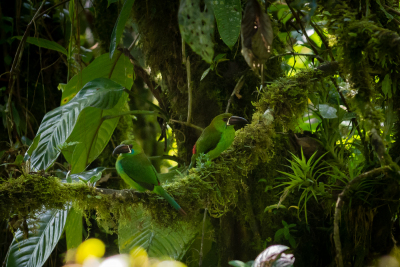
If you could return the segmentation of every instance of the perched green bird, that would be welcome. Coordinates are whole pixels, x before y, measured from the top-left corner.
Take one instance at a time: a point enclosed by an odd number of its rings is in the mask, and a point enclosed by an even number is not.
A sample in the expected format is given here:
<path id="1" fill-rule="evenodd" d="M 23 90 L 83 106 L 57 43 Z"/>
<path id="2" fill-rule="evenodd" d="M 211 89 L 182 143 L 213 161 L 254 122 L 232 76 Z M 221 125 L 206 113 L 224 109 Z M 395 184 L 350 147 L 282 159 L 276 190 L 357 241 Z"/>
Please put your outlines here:
<path id="1" fill-rule="evenodd" d="M 161 186 L 156 171 L 138 143 L 134 140 L 125 140 L 113 150 L 113 155 L 119 154 L 116 164 L 116 168 L 118 173 L 125 182 L 131 187 L 141 192 L 149 190 L 163 197 L 177 210 L 183 215 L 186 215 L 185 211 L 178 204 Z"/>
<path id="2" fill-rule="evenodd" d="M 205 128 L 193 148 L 193 154 L 191 159 L 191 163 L 189 169 L 196 164 L 196 160 L 200 153 L 203 153 L 208 155 L 211 160 L 217 157 L 232 144 L 235 136 L 235 132 L 234 125 L 240 123 L 248 123 L 248 121 L 241 117 L 233 116 L 229 113 L 225 113 L 217 116 L 213 119 L 209 126 Z"/>

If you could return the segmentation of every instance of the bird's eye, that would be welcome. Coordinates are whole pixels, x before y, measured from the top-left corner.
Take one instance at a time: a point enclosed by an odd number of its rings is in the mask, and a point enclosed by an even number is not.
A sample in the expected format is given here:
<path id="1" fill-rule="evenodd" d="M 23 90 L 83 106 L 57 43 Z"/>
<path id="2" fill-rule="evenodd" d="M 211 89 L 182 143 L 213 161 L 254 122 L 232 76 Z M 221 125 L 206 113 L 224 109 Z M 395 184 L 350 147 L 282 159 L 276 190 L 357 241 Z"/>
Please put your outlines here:
<path id="1" fill-rule="evenodd" d="M 133 145 L 129 145 L 129 146 L 132 150 Z"/>
<path id="2" fill-rule="evenodd" d="M 223 118 L 223 121 L 226 122 L 228 121 L 228 118 Z"/>

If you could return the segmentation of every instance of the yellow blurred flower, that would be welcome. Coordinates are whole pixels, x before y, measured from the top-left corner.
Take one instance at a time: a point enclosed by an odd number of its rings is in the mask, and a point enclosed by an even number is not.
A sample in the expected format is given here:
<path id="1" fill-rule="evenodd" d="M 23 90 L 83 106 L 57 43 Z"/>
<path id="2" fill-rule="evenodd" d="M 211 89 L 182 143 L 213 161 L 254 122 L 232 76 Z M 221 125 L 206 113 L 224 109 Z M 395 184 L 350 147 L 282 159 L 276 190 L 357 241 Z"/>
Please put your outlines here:
<path id="1" fill-rule="evenodd" d="M 187 267 L 186 265 L 180 262 L 171 260 L 169 260 L 167 261 L 158 262 L 158 263 L 152 265 L 151 267 Z"/>
<path id="2" fill-rule="evenodd" d="M 149 265 L 149 259 L 146 250 L 141 247 L 134 247 L 130 252 L 130 266 L 133 267 L 148 267 Z"/>
<path id="3" fill-rule="evenodd" d="M 82 264 L 88 257 L 100 258 L 104 255 L 105 251 L 105 247 L 104 243 L 100 240 L 95 238 L 92 238 L 85 241 L 81 244 L 78 246 L 76 254 L 75 259 L 76 262 Z"/>

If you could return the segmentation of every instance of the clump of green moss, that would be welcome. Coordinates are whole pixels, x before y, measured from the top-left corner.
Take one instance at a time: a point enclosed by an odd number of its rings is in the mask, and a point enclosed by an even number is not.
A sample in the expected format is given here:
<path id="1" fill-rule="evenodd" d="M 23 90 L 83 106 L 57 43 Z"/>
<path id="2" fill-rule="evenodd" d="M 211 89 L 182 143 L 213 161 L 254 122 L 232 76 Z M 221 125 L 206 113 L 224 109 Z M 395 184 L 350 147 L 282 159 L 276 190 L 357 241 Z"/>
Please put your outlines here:
<path id="1" fill-rule="evenodd" d="M 285 78 L 281 78 L 268 86 L 262 93 L 258 102 L 254 104 L 259 112 L 264 113 L 268 108 L 272 112 L 276 122 L 281 125 L 285 125 L 288 129 L 292 129 L 295 125 L 297 119 L 303 115 L 308 103 L 308 93 L 313 92 L 314 90 L 314 83 L 318 80 L 314 78 L 316 70 L 307 70 L 299 72 L 296 76 Z"/>
<path id="2" fill-rule="evenodd" d="M 193 169 L 190 174 L 179 179 L 175 179 L 173 183 L 163 185 L 168 192 L 177 200 L 190 216 L 197 213 L 199 209 L 207 207 L 211 215 L 219 218 L 238 204 L 238 196 L 237 192 L 243 190 L 243 178 L 261 162 L 265 162 L 273 158 L 273 146 L 272 137 L 274 133 L 271 127 L 265 123 L 260 113 L 256 113 L 251 124 L 239 131 L 231 149 L 223 153 L 221 157 L 207 167 Z M 143 204 L 149 211 L 156 223 L 167 225 L 172 220 L 182 218 L 165 200 L 153 193 L 142 193 L 140 197 L 127 200 L 111 195 L 104 194 L 82 182 L 69 184 L 61 183 L 59 179 L 52 177 L 46 178 L 39 175 L 28 175 L 4 182 L 0 186 L 0 215 L 6 217 L 16 214 L 21 214 L 25 216 L 44 207 L 48 209 L 56 208 L 60 209 L 64 207 L 66 203 L 73 203 L 74 207 L 82 211 L 95 210 L 97 220 L 111 228 L 115 227 L 118 221 L 122 221 L 129 217 L 128 207 Z"/>

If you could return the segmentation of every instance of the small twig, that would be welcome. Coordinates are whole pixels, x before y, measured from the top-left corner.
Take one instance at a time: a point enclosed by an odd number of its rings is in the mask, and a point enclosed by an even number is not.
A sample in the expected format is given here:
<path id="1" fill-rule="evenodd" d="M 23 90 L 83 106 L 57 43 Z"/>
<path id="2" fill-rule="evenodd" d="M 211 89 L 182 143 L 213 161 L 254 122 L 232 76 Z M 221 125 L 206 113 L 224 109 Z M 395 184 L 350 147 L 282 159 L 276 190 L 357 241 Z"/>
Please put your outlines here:
<path id="1" fill-rule="evenodd" d="M 264 81 L 264 72 L 263 74 L 264 70 L 264 64 L 265 63 L 261 64 L 261 73 L 260 71 L 261 75 L 261 85 L 260 90 L 263 89 Z"/>
<path id="2" fill-rule="evenodd" d="M 190 127 L 194 128 L 200 131 L 203 131 L 204 129 L 191 123 L 184 122 L 176 120 L 171 119 L 170 122 L 172 122 L 182 124 L 187 126 Z"/>
<path id="3" fill-rule="evenodd" d="M 123 53 L 124 52 L 118 51 L 120 52 L 117 56 L 115 60 L 116 61 L 114 61 L 109 74 L 108 79 L 110 79 L 115 68 L 115 66 L 116 66 L 119 59 Z"/>
<path id="4" fill-rule="evenodd" d="M 158 113 L 154 111 L 138 110 L 132 110 L 134 111 L 130 111 L 115 115 L 109 115 L 102 117 L 102 121 L 110 119 L 112 119 L 127 115 L 157 115 Z"/>
<path id="5" fill-rule="evenodd" d="M 192 111 L 192 92 L 191 79 L 190 64 L 190 60 L 189 55 L 186 60 L 187 79 L 188 87 L 188 110 L 187 123 L 189 124 L 191 123 Z"/>
<path id="6" fill-rule="evenodd" d="M 131 51 L 134 47 L 136 43 L 136 42 L 138 39 L 140 35 L 139 33 L 135 39 L 128 48 L 128 51 Z"/>
<path id="7" fill-rule="evenodd" d="M 387 10 L 388 8 L 390 12 L 391 11 L 397 15 L 399 15 L 400 17 L 400 12 L 387 5 L 384 5 Z"/>
<path id="8" fill-rule="evenodd" d="M 239 93 L 244 83 L 244 75 L 242 75 L 236 85 L 228 101 L 228 102 L 225 113 L 228 113 L 230 105 L 233 100 L 235 94 L 239 99 Z"/>
<path id="9" fill-rule="evenodd" d="M 391 170 L 389 166 L 385 166 L 383 167 L 377 168 L 370 171 L 362 174 L 356 177 L 347 184 L 344 189 L 339 195 L 336 204 L 334 218 L 334 240 L 336 252 L 336 263 L 338 267 L 343 267 L 343 258 L 342 254 L 340 237 L 339 226 L 340 215 L 345 199 L 349 196 L 351 188 L 360 183 L 364 179 L 374 176 L 383 172 Z"/>
<path id="10" fill-rule="evenodd" d="M 393 13 L 400 16 L 400 12 L 387 5 L 384 5 L 384 7 Z M 396 22 L 396 23 L 400 25 L 400 21 L 395 18 L 392 19 Z"/>
<path id="11" fill-rule="evenodd" d="M 186 64 L 186 55 L 185 46 L 185 42 L 182 36 L 182 63 L 185 64 Z"/>
<path id="12" fill-rule="evenodd" d="M 205 208 L 204 213 L 203 220 L 202 231 L 202 235 L 200 251 L 199 256 L 199 267 L 203 266 L 202 265 L 203 255 L 203 247 L 205 231 L 205 225 L 207 214 L 207 208 Z"/>

